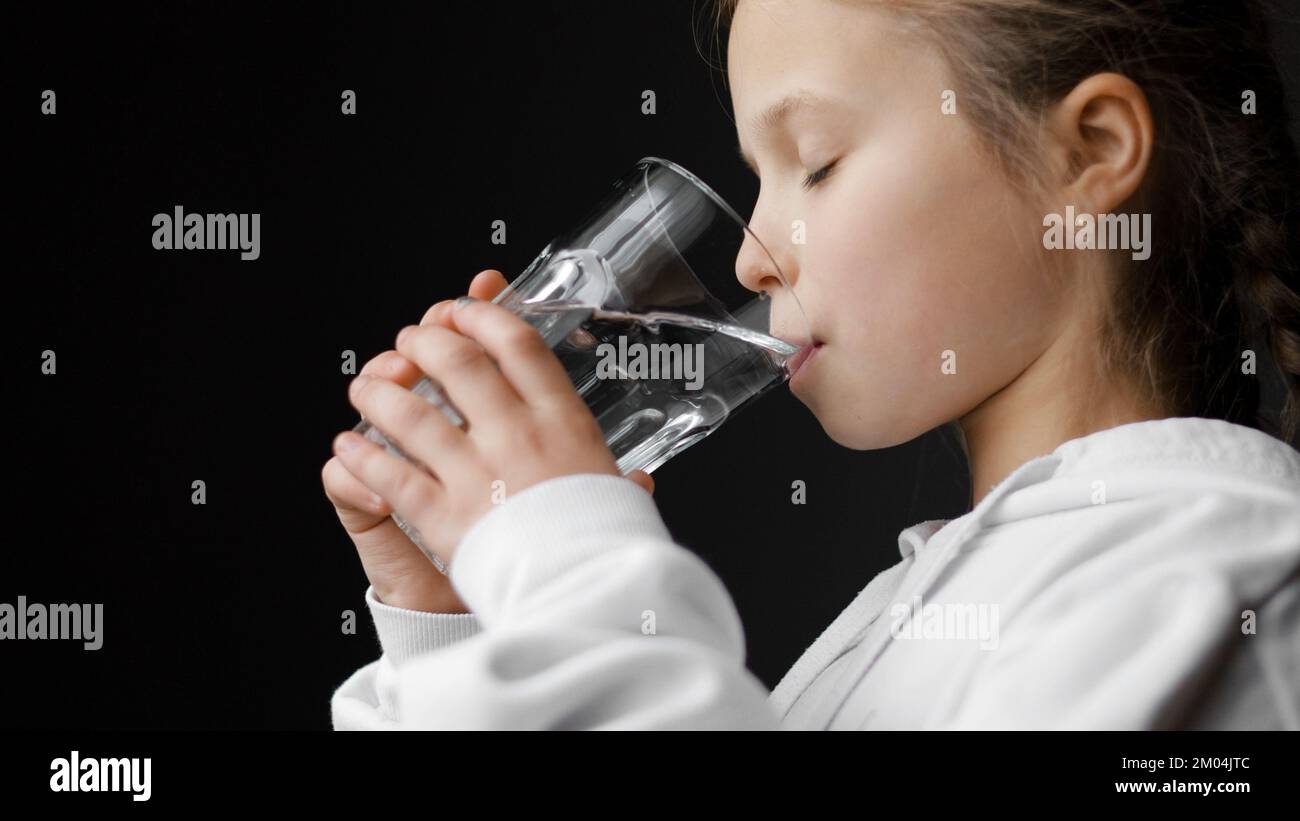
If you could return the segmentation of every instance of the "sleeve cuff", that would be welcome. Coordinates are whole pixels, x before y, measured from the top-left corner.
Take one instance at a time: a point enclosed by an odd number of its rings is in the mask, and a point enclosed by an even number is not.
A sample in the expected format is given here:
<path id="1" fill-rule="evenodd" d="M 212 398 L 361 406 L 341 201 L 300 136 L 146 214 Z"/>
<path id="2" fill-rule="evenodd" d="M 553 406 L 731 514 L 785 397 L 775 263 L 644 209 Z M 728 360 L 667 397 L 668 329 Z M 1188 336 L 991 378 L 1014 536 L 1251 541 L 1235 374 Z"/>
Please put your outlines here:
<path id="1" fill-rule="evenodd" d="M 474 613 L 432 613 L 391 606 L 378 599 L 372 585 L 365 592 L 365 600 L 377 632 L 383 653 L 397 666 L 414 656 L 450 645 L 479 633 L 481 628 Z"/>
<path id="2" fill-rule="evenodd" d="M 614 550 L 631 540 L 673 541 L 649 493 L 627 478 L 610 474 L 573 474 L 549 479 L 524 489 L 487 513 L 468 530 L 457 547 L 449 567 L 449 576 L 463 599 L 487 627 L 503 612 L 509 601 L 543 585 L 594 556 Z"/>

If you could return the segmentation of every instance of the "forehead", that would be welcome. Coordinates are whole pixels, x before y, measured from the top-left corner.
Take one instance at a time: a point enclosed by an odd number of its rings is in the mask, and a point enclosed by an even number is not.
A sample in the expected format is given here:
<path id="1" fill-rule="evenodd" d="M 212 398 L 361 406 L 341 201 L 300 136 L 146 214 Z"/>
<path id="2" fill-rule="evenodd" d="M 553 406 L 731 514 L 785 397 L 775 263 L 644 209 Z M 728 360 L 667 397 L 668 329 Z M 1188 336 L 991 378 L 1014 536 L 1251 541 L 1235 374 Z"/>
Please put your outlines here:
<path id="1" fill-rule="evenodd" d="M 767 118 L 758 119 L 765 110 L 787 97 L 793 97 L 785 106 L 814 102 L 813 95 L 831 97 L 861 81 L 870 64 L 867 54 L 873 49 L 873 40 L 880 37 L 877 20 L 879 13 L 872 13 L 866 5 L 820 0 L 741 0 L 735 12 L 728 37 L 727 70 L 739 122 L 741 108 L 752 125 L 771 121 Z"/>
<path id="2" fill-rule="evenodd" d="M 735 12 L 728 39 L 727 74 L 739 133 L 755 136 L 789 116 L 839 105 L 878 107 L 885 96 L 914 93 L 935 79 L 934 53 L 927 44 L 910 35 L 905 24 L 885 5 L 854 0 L 741 0 Z"/>

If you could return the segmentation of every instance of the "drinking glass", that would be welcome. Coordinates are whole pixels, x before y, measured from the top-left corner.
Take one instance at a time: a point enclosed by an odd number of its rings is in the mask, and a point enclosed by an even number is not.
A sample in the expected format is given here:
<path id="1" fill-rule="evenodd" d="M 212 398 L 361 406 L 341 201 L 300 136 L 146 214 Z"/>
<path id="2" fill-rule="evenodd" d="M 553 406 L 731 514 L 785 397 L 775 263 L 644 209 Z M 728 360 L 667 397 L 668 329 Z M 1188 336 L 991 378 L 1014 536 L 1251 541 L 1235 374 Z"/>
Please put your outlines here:
<path id="1" fill-rule="evenodd" d="M 810 337 L 802 310 L 774 259 L 733 208 L 691 172 L 670 161 L 649 156 L 640 160 L 572 230 L 556 237 L 511 284 L 492 299 L 533 325 L 549 344 L 601 428 L 623 475 L 638 469 L 649 473 L 718 429 L 723 422 L 789 377 Z M 738 257 L 745 242 L 786 293 L 781 339 L 770 334 L 770 293 L 749 291 L 737 278 Z M 425 376 L 412 389 L 464 429 L 468 424 L 440 384 Z M 364 418 L 354 430 L 402 458 L 417 462 Z M 418 531 L 394 512 L 393 519 L 442 573 L 447 571 L 442 561 L 425 547 Z"/>

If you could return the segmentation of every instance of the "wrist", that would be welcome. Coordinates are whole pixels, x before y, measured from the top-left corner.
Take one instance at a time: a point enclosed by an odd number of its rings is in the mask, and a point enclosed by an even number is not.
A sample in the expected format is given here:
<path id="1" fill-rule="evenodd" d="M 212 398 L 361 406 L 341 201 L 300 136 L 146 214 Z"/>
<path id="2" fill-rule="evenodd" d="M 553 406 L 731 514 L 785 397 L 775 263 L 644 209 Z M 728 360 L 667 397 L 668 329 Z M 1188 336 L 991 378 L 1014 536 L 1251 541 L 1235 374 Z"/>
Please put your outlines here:
<path id="1" fill-rule="evenodd" d="M 392 607 L 422 612 L 463 614 L 471 612 L 448 582 L 443 584 L 424 587 L 395 587 L 391 588 L 375 585 L 375 596 L 382 603 Z"/>

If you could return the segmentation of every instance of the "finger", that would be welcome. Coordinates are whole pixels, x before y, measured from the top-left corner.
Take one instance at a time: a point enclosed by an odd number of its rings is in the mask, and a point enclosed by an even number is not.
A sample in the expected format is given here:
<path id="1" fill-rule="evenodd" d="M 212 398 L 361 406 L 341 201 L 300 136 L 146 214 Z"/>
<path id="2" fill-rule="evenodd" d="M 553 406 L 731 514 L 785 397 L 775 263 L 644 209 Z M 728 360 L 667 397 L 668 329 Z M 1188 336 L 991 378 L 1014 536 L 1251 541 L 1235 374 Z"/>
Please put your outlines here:
<path id="1" fill-rule="evenodd" d="M 479 300 L 457 305 L 452 312 L 456 330 L 480 344 L 497 365 L 515 391 L 528 405 L 538 408 L 558 409 L 581 402 L 563 366 L 538 331 L 513 312 L 499 305 Z"/>
<path id="2" fill-rule="evenodd" d="M 475 450 L 464 430 L 454 424 L 443 411 L 412 391 L 386 380 L 359 375 L 349 387 L 349 399 L 360 414 L 408 456 L 418 462 L 417 469 L 427 467 L 435 476 L 465 469 L 475 455 Z M 392 504 L 396 505 L 392 498 L 376 490 Z M 455 333 L 442 329 L 444 333 Z"/>
<path id="3" fill-rule="evenodd" d="M 426 566 L 426 556 L 398 526 L 391 516 L 393 508 L 353 476 L 336 455 L 327 462 L 324 472 L 327 487 L 326 494 L 334 501 L 340 522 L 351 537 L 364 562 L 369 566 L 395 567 Z M 357 508 L 374 504 L 370 510 Z"/>
<path id="4" fill-rule="evenodd" d="M 451 402 L 471 424 L 481 426 L 504 416 L 512 416 L 522 410 L 524 403 L 480 344 L 453 330 L 435 325 L 408 327 L 397 343 L 398 351 L 411 360 L 425 373 L 442 385 Z"/>
<path id="5" fill-rule="evenodd" d="M 322 468 L 322 482 L 327 497 L 334 506 L 345 529 L 354 534 L 368 530 L 386 519 L 391 512 L 391 507 L 352 475 L 337 457 L 331 457 Z"/>
<path id="6" fill-rule="evenodd" d="M 440 482 L 433 476 L 351 431 L 347 431 L 336 437 L 333 444 L 335 455 L 346 469 L 367 488 L 387 501 L 392 508 L 408 521 L 427 513 L 438 505 L 445 494 Z M 393 390 L 398 387 L 387 383 Z"/>
<path id="7" fill-rule="evenodd" d="M 648 474 L 640 470 L 634 470 L 625 477 L 644 489 L 653 496 L 655 486 L 653 478 Z"/>
<path id="8" fill-rule="evenodd" d="M 494 269 L 487 269 L 480 272 L 473 278 L 469 287 L 468 294 L 478 299 L 489 301 L 496 297 L 498 293 L 508 287 L 508 282 L 502 273 Z M 431 307 L 424 315 L 419 324 L 423 325 L 432 324 L 439 324 L 447 327 L 451 327 L 450 312 L 455 300 L 449 299 L 440 301 Z"/>
<path id="9" fill-rule="evenodd" d="M 336 507 L 352 511 L 359 511 L 379 515 L 387 515 L 391 510 L 385 501 L 354 477 L 336 456 L 331 456 L 322 469 L 322 482 L 327 496 Z"/>
<path id="10" fill-rule="evenodd" d="M 426 311 L 419 324 L 422 325 L 437 324 L 445 326 L 449 324 L 451 307 L 454 303 L 455 299 L 448 299 L 437 302 Z"/>
<path id="11" fill-rule="evenodd" d="M 390 350 L 378 354 L 364 365 L 360 373 L 387 379 L 405 387 L 412 387 L 422 374 L 416 365 L 394 350 Z"/>

